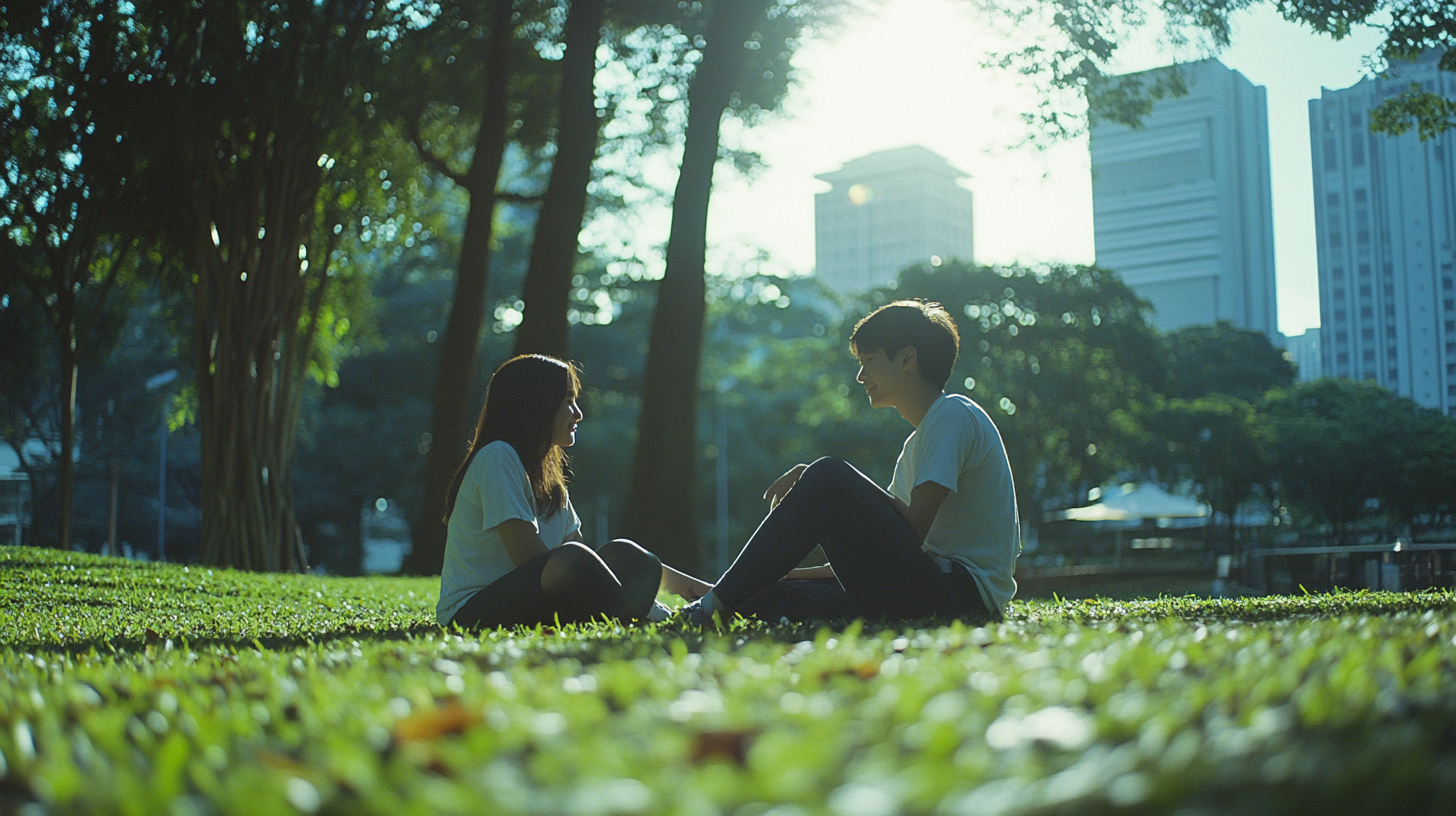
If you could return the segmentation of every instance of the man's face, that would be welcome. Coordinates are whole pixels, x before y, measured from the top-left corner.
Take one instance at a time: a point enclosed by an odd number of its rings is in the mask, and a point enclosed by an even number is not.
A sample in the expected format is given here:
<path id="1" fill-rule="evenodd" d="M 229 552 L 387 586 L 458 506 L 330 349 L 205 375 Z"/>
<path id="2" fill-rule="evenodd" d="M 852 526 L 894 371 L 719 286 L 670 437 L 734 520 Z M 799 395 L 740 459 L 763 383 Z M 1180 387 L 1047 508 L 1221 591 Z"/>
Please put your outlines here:
<path id="1" fill-rule="evenodd" d="M 861 353 L 857 356 L 861 366 L 856 378 L 865 387 L 871 406 L 875 408 L 898 407 L 903 396 L 909 393 L 910 387 L 919 376 L 918 367 L 910 360 L 913 356 L 912 349 L 908 347 L 891 356 L 882 349 Z"/>

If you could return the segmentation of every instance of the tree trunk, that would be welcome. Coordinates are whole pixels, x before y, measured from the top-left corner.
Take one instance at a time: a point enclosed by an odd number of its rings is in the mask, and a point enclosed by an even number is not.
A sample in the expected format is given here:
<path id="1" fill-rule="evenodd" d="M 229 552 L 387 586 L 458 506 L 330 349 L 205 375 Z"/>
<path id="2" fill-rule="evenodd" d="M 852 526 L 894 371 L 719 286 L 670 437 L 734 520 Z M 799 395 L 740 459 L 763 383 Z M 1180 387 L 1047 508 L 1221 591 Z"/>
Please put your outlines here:
<path id="1" fill-rule="evenodd" d="M 565 55 L 561 64 L 562 83 L 557 120 L 556 152 L 546 193 L 535 228 L 532 250 L 523 286 L 524 318 L 516 333 L 515 354 L 542 353 L 564 358 L 568 353 L 568 306 L 579 237 L 584 216 L 588 186 L 598 140 L 600 122 L 595 105 L 594 81 L 596 56 L 607 0 L 572 0 L 564 32 Z"/>
<path id="2" fill-rule="evenodd" d="M 323 174 L 316 161 L 320 151 L 308 138 L 290 139 L 278 133 L 268 154 L 235 163 L 235 174 L 220 167 L 213 178 L 225 180 L 209 192 L 196 195 L 192 205 L 200 223 L 215 224 L 218 239 L 196 236 L 191 258 L 196 271 L 194 336 L 203 499 L 198 561 L 205 564 L 266 571 L 293 571 L 307 569 L 294 512 L 291 482 L 301 383 L 309 360 L 318 313 L 328 286 L 327 252 L 316 252 L 315 274 L 301 274 L 299 251 L 313 233 L 314 214 Z"/>
<path id="3" fill-rule="evenodd" d="M 56 288 L 56 309 L 60 374 L 59 379 L 60 439 L 58 469 L 58 482 L 60 509 L 57 548 L 69 551 L 71 545 L 74 504 L 74 476 L 75 416 L 77 376 L 76 310 L 77 302 L 73 270 L 69 263 L 61 262 L 55 271 L 62 276 L 62 284 Z"/>
<path id="4" fill-rule="evenodd" d="M 721 118 L 748 60 L 744 46 L 765 11 L 767 0 L 721 0 L 713 5 L 701 61 L 689 86 L 688 118 L 682 162 L 674 198 L 665 274 L 661 283 L 652 322 L 636 447 L 625 520 L 625 533 L 675 567 L 695 573 L 702 564 L 695 509 L 697 445 L 695 440 L 698 387 L 706 305 L 705 258 L 707 218 L 713 172 L 717 157 Z"/>
<path id="5" fill-rule="evenodd" d="M 442 569 L 447 530 L 443 522 L 446 495 L 453 474 L 464 456 L 468 422 L 467 407 L 478 363 L 498 181 L 510 124 L 508 109 L 512 0 L 496 0 L 493 8 L 484 105 L 471 168 L 462 182 L 471 198 L 456 276 L 454 296 L 446 327 L 440 338 L 440 354 L 433 396 L 433 410 L 419 522 L 412 531 L 412 549 L 402 568 L 410 574 L 437 574 Z"/>

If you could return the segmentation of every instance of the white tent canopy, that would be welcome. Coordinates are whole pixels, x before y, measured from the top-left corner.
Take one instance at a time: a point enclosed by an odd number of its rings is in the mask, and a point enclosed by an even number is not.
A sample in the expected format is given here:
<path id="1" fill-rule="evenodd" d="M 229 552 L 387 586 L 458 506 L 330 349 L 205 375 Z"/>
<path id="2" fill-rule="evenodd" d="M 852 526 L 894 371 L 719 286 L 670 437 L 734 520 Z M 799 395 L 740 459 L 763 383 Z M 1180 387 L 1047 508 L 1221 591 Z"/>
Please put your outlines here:
<path id="1" fill-rule="evenodd" d="M 1054 520 L 1097 521 L 1121 521 L 1138 519 L 1200 518 L 1210 516 L 1210 507 L 1193 499 L 1175 496 L 1150 483 L 1136 484 L 1129 483 L 1103 491 L 1100 500 L 1092 505 L 1050 513 L 1050 518 Z"/>

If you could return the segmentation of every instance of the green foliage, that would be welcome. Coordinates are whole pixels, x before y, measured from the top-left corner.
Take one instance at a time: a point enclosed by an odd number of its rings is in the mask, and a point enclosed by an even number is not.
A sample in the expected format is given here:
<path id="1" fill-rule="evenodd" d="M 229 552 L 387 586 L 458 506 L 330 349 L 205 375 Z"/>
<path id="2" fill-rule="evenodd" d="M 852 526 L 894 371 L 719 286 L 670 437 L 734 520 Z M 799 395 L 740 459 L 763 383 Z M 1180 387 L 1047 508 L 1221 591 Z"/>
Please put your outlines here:
<path id="1" fill-rule="evenodd" d="M 1306 509 L 1343 537 L 1354 523 L 1378 510 L 1403 510 L 1403 516 L 1392 519 L 1399 525 L 1419 525 L 1421 514 L 1432 514 L 1433 519 L 1452 512 L 1456 493 L 1451 487 L 1451 451 L 1456 450 L 1456 420 L 1427 411 L 1371 382 L 1325 379 L 1268 394 L 1266 410 L 1274 433 L 1271 451 L 1282 497 L 1288 502 Z"/>
<path id="2" fill-rule="evenodd" d="M 1194 485 L 1196 495 L 1226 520 L 1232 532 L 1239 507 L 1254 496 L 1256 487 L 1270 484 L 1274 466 L 1268 455 L 1272 434 L 1267 422 L 1248 401 L 1226 394 L 1215 393 L 1190 400 L 1176 399 L 1150 412 L 1146 420 L 1147 428 L 1166 445 L 1166 455 L 1156 451 L 1150 458 L 1165 463 L 1159 470 L 1160 481 L 1173 487 L 1186 480 Z"/>
<path id="3" fill-rule="evenodd" d="M 0 789 L 9 808 L 33 801 L 61 813 L 705 813 L 788 805 L 807 813 L 881 812 L 936 813 L 1169 812 L 1202 808 L 1280 813 L 1375 811 L 1439 812 L 1456 792 L 1455 709 L 1449 691 L 1456 675 L 1456 597 L 1444 591 L 1202 601 L 1192 599 L 1013 603 L 1006 623 L 987 627 L 852 625 L 842 630 L 740 625 L 725 635 L 704 635 L 667 625 L 630 630 L 608 624 L 458 636 L 431 627 L 435 585 L 426 579 L 322 579 L 142 565 L 56 552 L 0 548 L 0 757 Z"/>
<path id="4" fill-rule="evenodd" d="M 1279 349 L 1275 348 L 1263 332 L 1236 328 L 1225 320 L 1213 326 L 1191 326 L 1173 331 L 1162 338 L 1168 355 L 1168 383 L 1164 394 L 1169 398 L 1194 399 L 1212 394 L 1223 394 L 1254 403 L 1272 388 L 1286 388 L 1294 384 L 1296 373 L 1294 366 Z"/>
<path id="5" fill-rule="evenodd" d="M 1419 83 L 1412 83 L 1410 88 L 1402 93 L 1387 99 L 1379 106 L 1371 111 L 1370 128 L 1372 132 L 1400 136 L 1415 127 L 1422 142 L 1433 140 L 1448 130 L 1456 129 L 1456 101 L 1421 89 Z"/>

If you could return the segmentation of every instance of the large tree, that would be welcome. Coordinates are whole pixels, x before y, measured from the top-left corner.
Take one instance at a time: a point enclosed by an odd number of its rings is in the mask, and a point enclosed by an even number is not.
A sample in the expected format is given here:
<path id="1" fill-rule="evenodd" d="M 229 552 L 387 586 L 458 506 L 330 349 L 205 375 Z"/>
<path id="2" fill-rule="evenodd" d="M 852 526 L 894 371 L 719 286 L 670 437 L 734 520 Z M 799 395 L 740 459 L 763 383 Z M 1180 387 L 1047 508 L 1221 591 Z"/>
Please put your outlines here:
<path id="1" fill-rule="evenodd" d="M 325 348 L 347 334 L 350 324 L 341 307 L 343 295 L 358 291 L 357 276 L 350 275 L 345 242 L 356 233 L 362 241 L 393 237 L 403 216 L 392 201 L 372 224 L 361 213 L 369 192 L 392 184 L 370 153 L 382 127 L 369 88 L 384 85 L 398 3 L 334 0 L 243 3 L 207 0 L 186 4 L 158 0 L 136 2 L 137 25 L 150 40 L 121 80 L 139 123 L 127 137 L 137 141 L 151 164 L 142 181 L 153 226 L 181 256 L 185 271 L 181 282 L 192 298 L 190 345 L 195 365 L 197 414 L 202 443 L 202 517 L 198 557 L 204 563 L 262 570 L 291 570 L 306 567 L 293 507 L 292 476 L 301 387 L 306 376 L 327 377 L 332 364 Z"/>
<path id="2" fill-rule="evenodd" d="M 701 560 L 695 509 L 697 396 L 705 313 L 705 264 L 708 208 L 723 116 L 749 62 L 748 45 L 771 0 L 719 0 L 709 6 L 709 18 L 703 33 L 702 58 L 692 78 L 687 99 L 688 115 L 681 166 L 674 196 L 665 270 L 653 316 L 625 526 L 625 533 L 678 567 L 696 572 Z"/>
<path id="3" fill-rule="evenodd" d="M 589 184 L 597 148 L 600 124 L 595 87 L 597 52 L 607 5 L 606 0 L 572 0 L 563 31 L 564 56 L 561 61 L 561 88 L 556 118 L 556 139 L 550 177 L 535 226 L 535 237 L 521 296 L 525 306 L 522 323 L 516 330 L 515 354 L 539 353 L 567 357 L 568 304 L 578 247 L 578 238 L 586 211 Z"/>
<path id="4" fill-rule="evenodd" d="M 133 167 L 130 146 L 122 140 L 132 112 L 117 103 L 109 83 L 116 66 L 137 46 L 124 14 L 111 4 L 89 0 L 55 0 L 9 9 L 0 30 L 0 80 L 3 84 L 3 170 L 0 174 L 0 290 L 8 305 L 12 295 L 46 317 L 56 362 L 57 418 L 33 415 L 24 423 L 10 423 L 13 435 L 57 439 L 54 454 L 60 506 L 55 541 L 60 548 L 70 548 L 74 493 L 77 379 L 80 362 L 89 355 L 95 360 L 96 325 L 128 260 L 134 260 L 135 226 L 128 216 L 136 202 L 125 184 Z M 8 400 L 12 417 L 25 413 L 19 397 Z"/>
<path id="5" fill-rule="evenodd" d="M 426 460 L 420 516 L 413 530 L 413 548 L 404 569 L 409 573 L 429 574 L 438 572 L 443 562 L 446 530 L 442 522 L 446 491 L 464 450 L 469 401 L 476 375 L 504 153 L 515 129 L 510 81 L 524 61 L 518 50 L 512 0 L 491 0 L 488 6 L 474 4 L 477 10 L 488 11 L 488 35 L 482 39 L 467 17 L 472 4 L 458 4 L 436 18 L 420 40 L 425 49 L 416 63 L 423 83 L 437 70 L 452 81 L 442 85 L 422 84 L 411 96 L 416 105 L 402 114 L 416 149 L 436 172 L 449 179 L 470 196 L 448 318 L 440 337 L 438 364 L 435 375 L 430 430 L 424 445 Z M 457 148 L 468 157 L 468 169 L 458 170 L 449 151 L 452 132 L 469 131 L 473 124 L 455 121 L 462 108 L 473 118 L 474 140 Z M 460 43 L 452 38 L 455 31 L 477 32 Z"/>
<path id="6" fill-rule="evenodd" d="M 1229 395 L 1248 402 L 1257 402 L 1269 389 L 1292 387 L 1296 377 L 1295 365 L 1262 332 L 1237 328 L 1224 320 L 1213 326 L 1190 326 L 1170 332 L 1162 338 L 1168 357 L 1168 381 L 1165 393 L 1169 398 L 1191 400 L 1211 394 Z"/>

